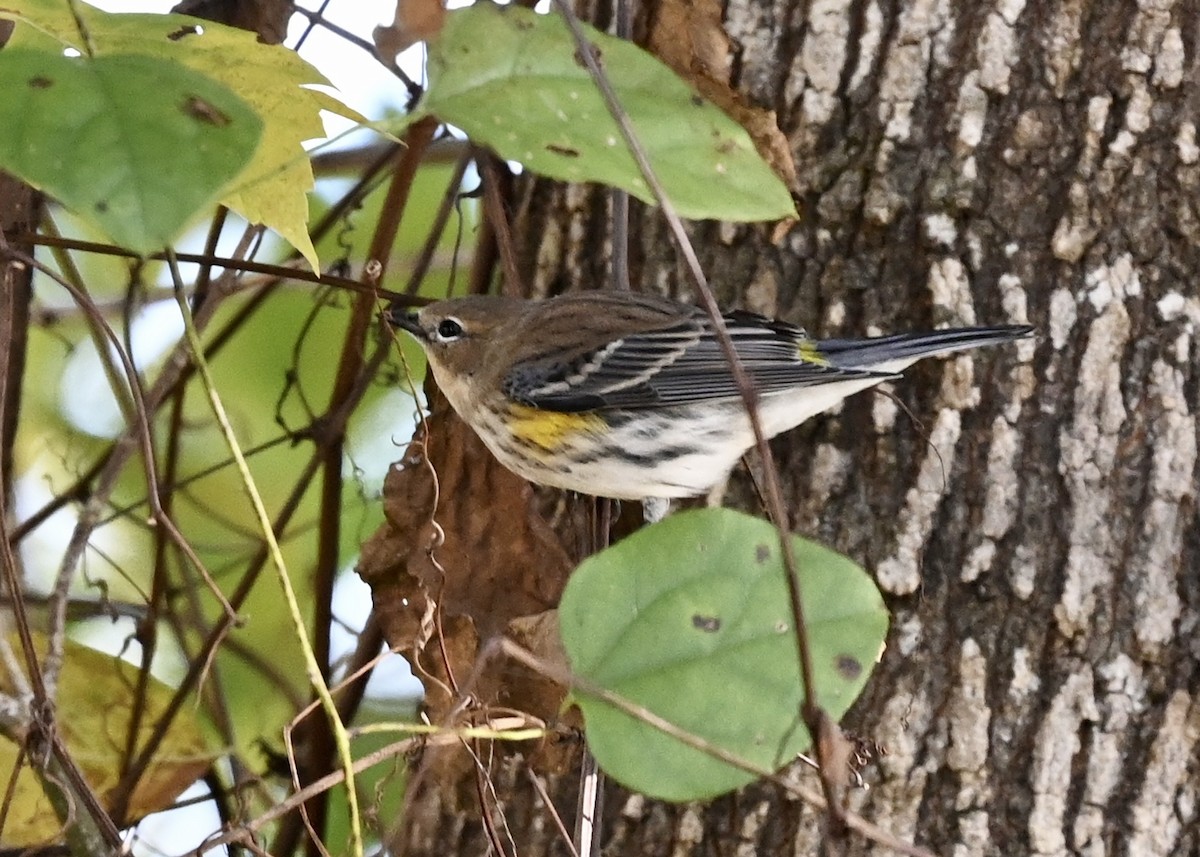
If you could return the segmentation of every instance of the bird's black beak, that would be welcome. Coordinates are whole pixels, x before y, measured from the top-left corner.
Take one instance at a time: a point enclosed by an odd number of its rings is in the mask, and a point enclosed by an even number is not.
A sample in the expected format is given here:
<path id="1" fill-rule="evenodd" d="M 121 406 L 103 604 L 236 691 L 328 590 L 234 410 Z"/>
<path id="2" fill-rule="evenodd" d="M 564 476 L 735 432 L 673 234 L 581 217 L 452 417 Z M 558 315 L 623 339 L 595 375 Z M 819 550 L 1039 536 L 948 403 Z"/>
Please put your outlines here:
<path id="1" fill-rule="evenodd" d="M 417 313 L 409 308 L 394 304 L 387 310 L 387 319 L 392 326 L 405 330 L 422 340 L 428 338 L 418 321 Z"/>

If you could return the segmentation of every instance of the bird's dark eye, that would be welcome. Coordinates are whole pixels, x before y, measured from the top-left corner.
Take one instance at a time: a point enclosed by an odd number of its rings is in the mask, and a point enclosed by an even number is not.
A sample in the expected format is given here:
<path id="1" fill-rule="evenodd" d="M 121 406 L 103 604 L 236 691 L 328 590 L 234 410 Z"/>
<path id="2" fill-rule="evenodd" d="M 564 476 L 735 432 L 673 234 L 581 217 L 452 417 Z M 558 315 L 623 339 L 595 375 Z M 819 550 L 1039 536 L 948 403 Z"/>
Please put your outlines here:
<path id="1" fill-rule="evenodd" d="M 447 342 L 455 340 L 461 337 L 464 332 L 461 322 L 454 318 L 446 318 L 439 322 L 436 331 L 437 339 L 443 342 Z"/>

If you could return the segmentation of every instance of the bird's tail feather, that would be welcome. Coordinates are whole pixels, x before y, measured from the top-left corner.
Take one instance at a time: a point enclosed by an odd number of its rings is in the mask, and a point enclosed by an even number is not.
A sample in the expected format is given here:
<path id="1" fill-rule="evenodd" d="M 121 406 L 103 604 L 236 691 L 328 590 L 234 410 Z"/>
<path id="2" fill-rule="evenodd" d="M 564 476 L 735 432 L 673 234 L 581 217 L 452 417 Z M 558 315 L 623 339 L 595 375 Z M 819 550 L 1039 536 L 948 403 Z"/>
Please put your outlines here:
<path id="1" fill-rule="evenodd" d="M 844 368 L 872 369 L 896 363 L 907 364 L 921 358 L 971 349 L 977 347 L 1003 343 L 1027 337 L 1033 332 L 1033 327 L 1025 325 L 1002 326 L 947 329 L 922 333 L 908 333 L 864 339 L 839 339 L 823 340 L 816 344 L 820 354 L 834 364 Z"/>

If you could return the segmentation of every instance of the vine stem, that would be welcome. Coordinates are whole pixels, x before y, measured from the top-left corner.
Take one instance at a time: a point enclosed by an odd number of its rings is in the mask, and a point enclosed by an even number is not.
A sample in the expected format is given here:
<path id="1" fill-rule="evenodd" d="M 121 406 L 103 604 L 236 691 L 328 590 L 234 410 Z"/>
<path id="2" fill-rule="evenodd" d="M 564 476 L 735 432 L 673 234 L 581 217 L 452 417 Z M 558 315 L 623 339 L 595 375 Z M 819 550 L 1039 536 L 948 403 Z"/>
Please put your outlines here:
<path id="1" fill-rule="evenodd" d="M 835 738 L 830 727 L 832 722 L 817 700 L 812 655 L 809 646 L 798 566 L 789 532 L 783 495 L 757 407 L 759 397 L 735 350 L 722 316 L 701 265 L 680 218 L 651 164 L 648 153 L 638 137 L 574 11 L 566 0 L 553 0 L 576 43 L 578 57 L 588 70 L 656 202 L 662 210 L 677 249 L 686 265 L 701 304 L 712 321 L 713 328 L 743 402 L 765 470 L 768 512 L 778 530 L 793 623 L 803 693 L 800 714 L 810 734 L 819 764 L 819 772 L 832 830 L 837 833 L 845 831 L 845 818 L 838 796 L 835 773 L 829 764 L 830 749 Z"/>
<path id="2" fill-rule="evenodd" d="M 260 527 L 273 565 L 276 569 L 295 632 L 299 638 L 309 680 L 330 722 L 344 777 L 350 818 L 350 850 L 354 857 L 364 857 L 361 813 L 356 792 L 353 761 L 348 735 L 313 650 L 298 599 L 270 518 L 232 427 L 203 353 L 203 346 L 193 320 L 176 262 L 172 255 L 169 261 L 176 288 L 175 294 L 184 322 L 185 336 L 192 351 L 198 376 L 238 471 Z"/>

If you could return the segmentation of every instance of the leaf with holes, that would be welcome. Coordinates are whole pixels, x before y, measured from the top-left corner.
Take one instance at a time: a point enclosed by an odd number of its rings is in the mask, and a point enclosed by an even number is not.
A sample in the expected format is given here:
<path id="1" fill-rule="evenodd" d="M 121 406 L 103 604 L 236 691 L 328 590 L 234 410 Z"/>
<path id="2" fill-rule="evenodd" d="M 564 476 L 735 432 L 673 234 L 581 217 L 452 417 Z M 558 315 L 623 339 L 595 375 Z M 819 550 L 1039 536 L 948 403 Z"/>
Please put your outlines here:
<path id="1" fill-rule="evenodd" d="M 647 203 L 655 200 L 577 52 L 572 36 L 559 15 L 539 15 L 525 8 L 480 3 L 450 13 L 440 34 L 429 46 L 429 89 L 414 116 L 431 114 L 462 129 L 475 141 L 542 174 L 563 180 L 600 182 L 622 188 Z M 671 70 L 636 45 L 584 28 L 667 194 L 682 216 L 740 221 L 768 220 L 796 216 L 788 189 L 761 158 L 746 131 L 722 111 L 698 95 Z"/>
<path id="2" fill-rule="evenodd" d="M 770 523 L 726 508 L 684 512 L 643 530 L 585 561 L 569 580 L 559 611 L 563 641 L 575 673 L 718 747 L 762 768 L 777 770 L 811 745 L 798 713 L 802 696 L 793 624 L 777 532 Z M 872 579 L 850 560 L 807 540 L 792 538 L 802 583 L 808 637 L 819 704 L 837 720 L 862 690 L 883 646 L 889 618 Z M 627 787 L 657 798 L 678 801 L 703 799 L 746 785 L 753 775 L 689 746 L 580 689 L 575 698 L 584 713 L 589 747 L 604 770 Z"/>
<path id="3" fill-rule="evenodd" d="M 10 45 L 39 45 L 45 40 L 82 50 L 85 46 L 73 10 L 85 25 L 96 57 L 120 53 L 142 54 L 177 63 L 225 85 L 257 112 L 263 123 L 262 140 L 252 159 L 223 191 L 220 201 L 248 220 L 272 228 L 297 249 L 316 271 L 320 266 L 307 229 L 309 191 L 315 186 L 310 160 L 301 142 L 325 136 L 319 110 L 328 110 L 361 123 L 366 119 L 327 93 L 311 88 L 315 85 L 330 87 L 329 81 L 317 69 L 284 46 L 261 44 L 253 33 L 188 16 L 138 13 L 111 14 L 83 3 L 76 3 L 74 10 L 60 0 L 2 0 L 0 16 L 22 21 Z"/>
<path id="4" fill-rule="evenodd" d="M 55 52 L 7 48 L 0 55 L 0 166 L 45 191 L 107 233 L 115 241 L 145 255 L 163 248 L 252 159 L 261 135 L 261 123 L 253 111 L 225 87 L 178 64 L 144 56 L 69 57 Z"/>

